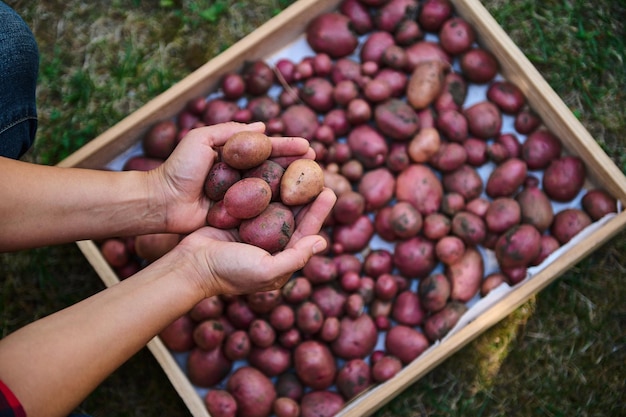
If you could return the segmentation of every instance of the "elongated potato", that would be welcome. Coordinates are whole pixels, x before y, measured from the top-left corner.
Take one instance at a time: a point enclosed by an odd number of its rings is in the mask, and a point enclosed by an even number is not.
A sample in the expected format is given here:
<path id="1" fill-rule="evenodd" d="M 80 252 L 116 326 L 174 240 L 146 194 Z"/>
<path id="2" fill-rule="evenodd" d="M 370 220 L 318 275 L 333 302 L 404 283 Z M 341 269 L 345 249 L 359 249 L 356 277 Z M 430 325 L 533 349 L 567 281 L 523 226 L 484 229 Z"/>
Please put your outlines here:
<path id="1" fill-rule="evenodd" d="M 413 71 L 408 83 L 406 92 L 407 100 L 412 107 L 418 110 L 423 109 L 432 103 L 442 90 L 446 71 L 448 71 L 450 67 L 449 63 L 441 60 L 430 60 L 418 64 Z"/>
<path id="2" fill-rule="evenodd" d="M 285 170 L 282 176 L 280 184 L 280 198 L 283 204 L 290 206 L 307 204 L 315 199 L 321 192 L 324 187 L 324 173 L 318 163 L 313 160 L 307 159 L 299 159 L 292 162 Z"/>
<path id="3" fill-rule="evenodd" d="M 467 247 L 465 252 L 459 261 L 453 264 L 447 265 L 445 270 L 445 274 L 449 279 L 451 287 L 450 299 L 463 302 L 467 302 L 476 295 L 479 291 L 484 272 L 484 262 L 481 253 L 474 247 Z"/>

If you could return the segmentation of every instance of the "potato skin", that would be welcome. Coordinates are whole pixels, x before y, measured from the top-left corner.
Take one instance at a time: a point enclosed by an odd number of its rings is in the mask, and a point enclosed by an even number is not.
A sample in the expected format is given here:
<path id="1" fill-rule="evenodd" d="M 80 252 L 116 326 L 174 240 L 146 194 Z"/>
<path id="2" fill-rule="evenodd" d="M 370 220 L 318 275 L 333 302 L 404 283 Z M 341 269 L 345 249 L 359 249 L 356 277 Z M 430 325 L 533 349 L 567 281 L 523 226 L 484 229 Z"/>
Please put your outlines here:
<path id="1" fill-rule="evenodd" d="M 224 207 L 231 216 L 241 219 L 249 219 L 257 216 L 263 212 L 269 204 L 272 198 L 272 192 L 268 183 L 264 179 L 253 177 L 243 178 L 235 183 L 227 190 L 224 196 Z"/>
<path id="2" fill-rule="evenodd" d="M 430 341 L 434 342 L 443 338 L 456 324 L 461 317 L 468 309 L 465 304 L 457 301 L 451 301 L 441 310 L 430 316 L 426 320 L 424 324 L 424 332 Z"/>
<path id="3" fill-rule="evenodd" d="M 550 230 L 552 235 L 562 244 L 565 244 L 586 227 L 592 223 L 591 219 L 587 213 L 580 209 L 574 208 L 571 208 L 562 210 L 556 214 Z"/>
<path id="4" fill-rule="evenodd" d="M 320 390 L 328 388 L 333 384 L 337 371 L 335 360 L 331 351 L 326 344 L 320 342 L 315 340 L 307 340 L 298 345 L 293 353 L 293 361 L 296 373 L 304 385 L 316 390 Z"/>
<path id="5" fill-rule="evenodd" d="M 211 168 L 205 181 L 204 188 L 205 195 L 211 200 L 216 201 L 223 199 L 226 192 L 231 186 L 241 179 L 241 172 L 222 161 L 217 161 Z"/>
<path id="6" fill-rule="evenodd" d="M 227 383 L 226 390 L 235 398 L 239 415 L 244 415 L 248 417 L 265 417 L 271 414 L 273 403 L 277 396 L 274 386 L 270 379 L 257 369 L 249 366 L 245 366 L 237 369 L 229 379 Z"/>
<path id="7" fill-rule="evenodd" d="M 541 248 L 540 242 L 541 238 L 541 234 L 534 226 L 527 224 L 522 224 L 513 227 L 498 238 L 495 244 L 495 255 L 501 268 L 514 268 L 525 267 L 531 264 L 538 255 Z"/>
<path id="8" fill-rule="evenodd" d="M 243 170 L 252 168 L 259 165 L 264 161 L 270 157 L 272 149 L 272 144 L 270 138 L 263 133 L 248 131 L 244 131 L 235 133 L 227 140 L 222 149 L 221 155 L 223 161 L 232 167 Z"/>
<path id="9" fill-rule="evenodd" d="M 424 108 L 433 102 L 442 90 L 444 81 L 445 73 L 450 67 L 449 63 L 439 60 L 427 60 L 416 65 L 409 79 L 406 91 L 407 101 L 414 109 L 419 110 Z"/>
<path id="10" fill-rule="evenodd" d="M 280 198 L 283 204 L 290 206 L 307 204 L 315 199 L 321 192 L 324 187 L 324 172 L 317 162 L 307 159 L 299 159 L 292 162 L 285 170 L 282 176 L 280 184 Z"/>
<path id="11" fill-rule="evenodd" d="M 467 302 L 478 293 L 484 273 L 484 262 L 481 254 L 475 247 L 468 247 L 460 260 L 453 264 L 446 266 L 445 275 L 449 279 L 451 288 L 450 299 L 463 302 Z"/>
<path id="12" fill-rule="evenodd" d="M 586 176 L 586 169 L 583 161 L 580 157 L 574 156 L 566 156 L 552 160 L 544 172 L 542 183 L 545 193 L 555 201 L 566 202 L 573 200 L 582 189 Z"/>
<path id="13" fill-rule="evenodd" d="M 412 164 L 398 174 L 395 187 L 395 194 L 397 199 L 410 202 L 423 215 L 427 215 L 438 211 L 443 197 L 443 188 L 440 181 L 431 169 L 426 164 Z"/>
<path id="14" fill-rule="evenodd" d="M 590 216 L 593 221 L 596 221 L 610 213 L 617 213 L 617 200 L 605 191 L 600 189 L 593 189 L 586 192 L 581 201 L 582 206 L 585 212 Z"/>
<path id="15" fill-rule="evenodd" d="M 523 160 L 516 158 L 510 158 L 495 168 L 489 176 L 485 189 L 486 194 L 491 198 L 512 196 L 525 181 L 527 174 L 527 165 Z"/>
<path id="16" fill-rule="evenodd" d="M 239 226 L 239 233 L 242 241 L 262 248 L 271 253 L 284 249 L 294 231 L 295 223 L 293 212 L 286 206 L 279 202 L 269 203 L 267 208 L 260 214 L 253 218 L 243 220 Z"/>

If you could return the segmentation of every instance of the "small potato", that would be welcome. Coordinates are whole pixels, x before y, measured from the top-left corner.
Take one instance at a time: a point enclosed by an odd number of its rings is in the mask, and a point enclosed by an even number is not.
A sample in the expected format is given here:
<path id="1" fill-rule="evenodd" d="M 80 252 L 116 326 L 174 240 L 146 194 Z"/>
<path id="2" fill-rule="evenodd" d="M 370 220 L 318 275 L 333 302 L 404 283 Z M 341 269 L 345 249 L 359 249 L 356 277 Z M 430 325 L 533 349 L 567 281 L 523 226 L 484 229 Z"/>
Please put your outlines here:
<path id="1" fill-rule="evenodd" d="M 566 243 L 585 228 L 591 224 L 591 219 L 587 213 L 580 209 L 574 208 L 569 208 L 556 213 L 550 229 L 551 234 L 562 244 Z"/>
<path id="2" fill-rule="evenodd" d="M 573 200 L 582 189 L 586 176 L 586 168 L 583 160 L 577 156 L 562 156 L 564 157 L 552 160 L 544 172 L 542 183 L 545 193 L 554 200 L 560 202 L 567 202 Z"/>
<path id="3" fill-rule="evenodd" d="M 264 161 L 270 157 L 272 149 L 272 144 L 270 138 L 263 133 L 248 131 L 245 131 L 236 133 L 229 138 L 224 145 L 222 151 L 222 160 L 231 166 L 237 169 L 249 169 L 259 165 Z"/>
<path id="4" fill-rule="evenodd" d="M 223 199 L 226 192 L 232 185 L 241 179 L 241 172 L 222 161 L 220 161 L 212 166 L 205 181 L 204 188 L 205 195 L 211 200 L 216 201 Z"/>
<path id="5" fill-rule="evenodd" d="M 418 163 L 427 163 L 431 158 L 439 149 L 441 142 L 441 138 L 437 129 L 433 127 L 423 127 L 417 132 L 409 142 L 407 150 L 409 156 L 412 161 Z"/>
<path id="6" fill-rule="evenodd" d="M 601 218 L 610 213 L 617 213 L 617 200 L 605 191 L 600 189 L 593 189 L 586 192 L 581 201 L 583 208 L 593 221 L 599 220 Z"/>
<path id="7" fill-rule="evenodd" d="M 485 215 L 485 221 L 488 231 L 492 233 L 502 233 L 520 222 L 522 217 L 520 204 L 514 199 L 510 197 L 500 197 L 493 200 L 488 209 Z"/>
<path id="8" fill-rule="evenodd" d="M 145 155 L 152 158 L 165 159 L 171 154 L 176 145 L 176 137 L 178 132 L 178 128 L 175 122 L 171 120 L 165 120 L 157 123 L 147 132 L 142 141 L 142 144 Z"/>
<path id="9" fill-rule="evenodd" d="M 446 304 L 450 296 L 451 290 L 450 283 L 445 274 L 439 273 L 435 273 L 419 281 L 418 294 L 421 303 L 424 309 L 430 313 L 441 310 Z"/>
<path id="10" fill-rule="evenodd" d="M 250 177 L 241 179 L 231 186 L 226 192 L 224 196 L 224 207 L 231 216 L 241 219 L 249 219 L 257 216 L 267 208 L 272 198 L 272 191 L 269 185 L 265 180 L 255 177 Z"/>
<path id="11" fill-rule="evenodd" d="M 308 159 L 299 159 L 292 162 L 285 170 L 281 179 L 280 188 L 280 197 L 283 204 L 290 206 L 307 204 L 314 200 L 320 194 L 324 187 L 324 172 L 316 161 Z"/>
<path id="12" fill-rule="evenodd" d="M 424 325 L 424 332 L 430 341 L 434 342 L 443 338 L 456 324 L 461 317 L 468 309 L 465 304 L 457 301 L 451 301 L 440 311 L 428 317 Z"/>

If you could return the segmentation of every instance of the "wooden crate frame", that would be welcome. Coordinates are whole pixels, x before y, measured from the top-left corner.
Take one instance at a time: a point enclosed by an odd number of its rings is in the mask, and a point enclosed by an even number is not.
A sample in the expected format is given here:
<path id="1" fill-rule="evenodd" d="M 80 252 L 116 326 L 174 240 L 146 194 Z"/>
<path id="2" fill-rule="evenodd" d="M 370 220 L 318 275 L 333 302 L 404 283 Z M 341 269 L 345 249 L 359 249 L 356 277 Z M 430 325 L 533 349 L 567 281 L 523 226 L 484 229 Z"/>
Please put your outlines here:
<path id="1" fill-rule="evenodd" d="M 306 25 L 313 17 L 336 8 L 342 0 L 299 0 L 250 34 L 118 123 L 58 164 L 63 167 L 101 168 L 135 144 L 148 128 L 156 122 L 173 117 L 193 98 L 202 92 L 209 93 L 216 90 L 221 76 L 226 72 L 240 70 L 246 60 L 263 59 L 287 45 L 302 34 Z M 589 179 L 592 184 L 605 189 L 624 204 L 626 200 L 626 178 L 521 51 L 478 0 L 451 0 L 457 13 L 469 21 L 476 30 L 479 43 L 494 53 L 500 63 L 502 75 L 520 87 L 527 98 L 529 104 L 542 118 L 546 126 L 561 139 L 566 150 L 581 157 L 587 165 Z M 404 368 L 396 377 L 367 391 L 346 405 L 340 416 L 362 416 L 371 414 L 486 330 L 500 321 L 556 279 L 568 269 L 612 238 L 626 226 L 626 212 L 622 211 L 584 238 L 584 242 L 574 245 L 533 277 L 516 287 L 486 311 L 451 336 Z M 147 345 L 194 417 L 210 417 L 200 397 L 165 345 L 156 337 Z M 82 241 L 76 243 L 107 287 L 120 281 L 93 241 Z"/>

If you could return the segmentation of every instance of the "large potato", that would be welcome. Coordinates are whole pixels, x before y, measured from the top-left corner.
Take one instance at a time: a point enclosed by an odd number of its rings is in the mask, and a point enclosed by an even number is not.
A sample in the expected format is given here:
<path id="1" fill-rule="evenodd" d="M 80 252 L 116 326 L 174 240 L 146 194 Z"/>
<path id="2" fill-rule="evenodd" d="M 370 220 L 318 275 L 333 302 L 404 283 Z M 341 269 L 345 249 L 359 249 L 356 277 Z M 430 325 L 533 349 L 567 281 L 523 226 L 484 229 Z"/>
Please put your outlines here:
<path id="1" fill-rule="evenodd" d="M 307 159 L 299 159 L 294 161 L 287 167 L 282 176 L 280 184 L 280 197 L 283 204 L 290 206 L 307 204 L 315 199 L 321 192 L 324 187 L 324 173 L 318 163 L 313 160 Z"/>
<path id="2" fill-rule="evenodd" d="M 440 180 L 430 168 L 424 164 L 412 164 L 398 174 L 395 186 L 395 193 L 397 200 L 410 202 L 422 215 L 427 215 L 438 211 L 440 207 L 443 196 L 443 188 Z"/>
<path id="3" fill-rule="evenodd" d="M 264 161 L 270 157 L 272 149 L 272 144 L 270 138 L 263 133 L 248 131 L 244 131 L 236 133 L 229 138 L 224 145 L 221 152 L 222 160 L 231 166 L 237 169 L 249 169 L 259 165 Z"/>
<path id="4" fill-rule="evenodd" d="M 278 202 L 274 202 L 269 204 L 263 212 L 254 218 L 243 220 L 239 227 L 239 233 L 242 241 L 262 248 L 271 253 L 284 249 L 294 231 L 295 223 L 293 212 L 286 206 Z"/>
<path id="5" fill-rule="evenodd" d="M 269 185 L 265 180 L 255 177 L 243 178 L 231 186 L 226 192 L 223 199 L 225 210 L 232 216 L 239 219 L 249 219 L 255 217 L 265 210 L 269 204 L 272 198 L 272 191 Z"/>

